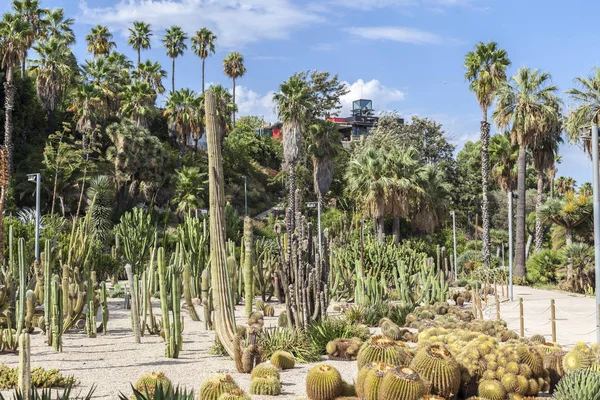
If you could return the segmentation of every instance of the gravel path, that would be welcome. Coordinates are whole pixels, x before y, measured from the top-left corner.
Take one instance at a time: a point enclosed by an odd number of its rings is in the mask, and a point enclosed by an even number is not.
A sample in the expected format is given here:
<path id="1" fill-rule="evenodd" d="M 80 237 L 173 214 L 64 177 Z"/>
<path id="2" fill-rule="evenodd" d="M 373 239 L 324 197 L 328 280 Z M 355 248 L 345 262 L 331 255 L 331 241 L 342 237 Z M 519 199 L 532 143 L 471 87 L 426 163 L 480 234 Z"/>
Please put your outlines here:
<path id="1" fill-rule="evenodd" d="M 183 348 L 178 359 L 169 359 L 164 356 L 165 344 L 159 336 L 143 336 L 140 344 L 136 346 L 131 329 L 129 310 L 123 310 L 123 299 L 109 299 L 109 310 L 110 316 L 107 336 L 99 334 L 97 338 L 90 338 L 82 331 L 68 333 L 63 336 L 63 352 L 59 353 L 45 343 L 46 336 L 37 331 L 32 335 L 32 367 L 57 368 L 65 375 L 72 375 L 81 382 L 74 392 L 81 390 L 85 393 L 93 385 L 97 385 L 94 398 L 115 400 L 121 392 L 131 394 L 130 383 L 134 383 L 142 374 L 153 371 L 162 371 L 175 383 L 194 390 L 196 395 L 202 382 L 211 375 L 217 373 L 227 373 L 232 375 L 241 388 L 248 391 L 250 380 L 249 374 L 236 373 L 234 362 L 228 358 L 208 354 L 209 348 L 214 344 L 215 332 L 204 330 L 204 322 L 194 322 L 188 316 L 186 311 L 182 308 L 184 317 Z M 308 369 L 317 364 L 299 364 L 294 369 L 281 372 L 282 394 L 278 399 L 297 399 L 305 396 L 305 379 Z M 346 381 L 353 382 L 357 372 L 356 362 L 326 361 L 338 369 Z M 1 354 L 0 361 L 12 367 L 18 365 L 18 356 L 14 354 Z M 246 323 L 243 317 L 244 306 L 236 306 L 236 318 L 240 324 Z M 266 326 L 276 326 L 277 317 L 265 318 Z M 154 304 L 155 315 L 160 315 L 159 303 Z M 276 305 L 276 317 L 281 312 L 282 306 Z M 270 397 L 252 396 L 253 399 L 269 399 Z M 196 307 L 198 314 L 202 317 L 201 307 Z"/>

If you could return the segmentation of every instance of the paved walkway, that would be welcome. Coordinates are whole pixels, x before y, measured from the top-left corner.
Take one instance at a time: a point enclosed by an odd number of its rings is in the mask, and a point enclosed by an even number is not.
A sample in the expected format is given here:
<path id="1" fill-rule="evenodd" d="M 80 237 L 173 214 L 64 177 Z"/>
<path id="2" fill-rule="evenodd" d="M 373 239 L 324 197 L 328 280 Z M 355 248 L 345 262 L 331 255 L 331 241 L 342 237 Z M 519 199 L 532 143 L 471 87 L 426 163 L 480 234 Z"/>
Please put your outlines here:
<path id="1" fill-rule="evenodd" d="M 520 333 L 519 308 L 519 298 L 523 298 L 524 331 L 527 338 L 535 334 L 544 335 L 549 342 L 552 338 L 551 312 L 550 308 L 551 300 L 555 299 L 557 342 L 567 347 L 571 347 L 578 342 L 596 343 L 596 303 L 594 297 L 580 295 L 557 291 L 535 289 L 528 287 L 514 286 L 513 302 L 500 298 L 500 317 L 507 322 L 508 328 Z M 494 298 L 490 296 L 488 307 L 483 310 L 485 319 L 496 319 L 496 308 Z"/>

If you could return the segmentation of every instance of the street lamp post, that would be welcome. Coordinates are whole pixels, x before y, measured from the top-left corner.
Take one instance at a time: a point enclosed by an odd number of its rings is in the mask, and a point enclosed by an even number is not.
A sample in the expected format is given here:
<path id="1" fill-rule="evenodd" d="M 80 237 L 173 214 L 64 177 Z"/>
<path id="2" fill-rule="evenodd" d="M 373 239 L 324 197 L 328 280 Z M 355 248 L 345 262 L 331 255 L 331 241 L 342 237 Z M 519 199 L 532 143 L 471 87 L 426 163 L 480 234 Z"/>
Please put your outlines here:
<path id="1" fill-rule="evenodd" d="M 508 193 L 508 216 L 509 238 L 509 248 L 508 252 L 509 268 L 509 297 L 510 301 L 513 301 L 513 199 L 514 195 L 511 190 Z"/>
<path id="2" fill-rule="evenodd" d="M 450 213 L 452 214 L 453 222 L 453 242 L 454 262 L 454 270 L 455 280 L 458 281 L 458 277 L 457 270 L 458 266 L 457 265 L 457 252 L 456 231 L 456 214 L 454 210 Z"/>
<path id="3" fill-rule="evenodd" d="M 41 177 L 40 173 L 27 174 L 28 181 L 32 182 L 36 181 L 36 214 L 35 237 L 35 258 L 39 263 L 39 249 L 40 227 L 40 195 Z"/>
<path id="4" fill-rule="evenodd" d="M 244 177 L 244 192 L 245 210 L 245 216 L 248 216 L 248 212 L 247 195 L 247 178 L 244 174 L 243 179 Z"/>
<path id="5" fill-rule="evenodd" d="M 319 253 L 319 257 L 322 261 L 322 246 L 321 225 L 321 202 L 309 202 L 308 201 L 307 206 L 311 208 L 317 207 L 318 219 L 318 239 Z"/>

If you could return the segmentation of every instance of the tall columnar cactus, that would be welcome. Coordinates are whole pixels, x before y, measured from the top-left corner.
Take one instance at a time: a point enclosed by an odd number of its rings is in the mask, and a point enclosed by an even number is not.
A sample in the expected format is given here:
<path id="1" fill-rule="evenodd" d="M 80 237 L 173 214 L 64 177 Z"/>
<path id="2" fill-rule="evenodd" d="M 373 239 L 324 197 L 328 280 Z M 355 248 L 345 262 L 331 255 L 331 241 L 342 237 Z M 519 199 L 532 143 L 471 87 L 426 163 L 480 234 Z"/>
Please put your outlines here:
<path id="1" fill-rule="evenodd" d="M 86 317 L 86 323 L 88 335 L 91 338 L 95 338 L 97 335 L 97 320 L 95 310 L 95 305 L 93 300 L 91 300 L 88 304 L 88 311 Z"/>
<path id="2" fill-rule="evenodd" d="M 37 300 L 35 292 L 31 290 L 27 290 L 25 304 L 26 302 L 26 310 L 25 315 L 24 328 L 27 333 L 31 333 L 33 330 L 33 319 L 35 311 Z"/>
<path id="3" fill-rule="evenodd" d="M 167 357 L 174 358 L 178 358 L 179 353 L 182 348 L 182 331 L 181 306 L 181 281 L 179 272 L 173 269 L 172 274 L 172 288 L 171 293 L 173 317 L 171 327 L 170 325 L 171 331 L 169 337 L 169 342 L 167 342 Z"/>
<path id="4" fill-rule="evenodd" d="M 210 269 L 207 268 L 202 272 L 201 277 L 201 294 L 203 309 L 204 309 L 205 327 L 206 330 L 213 330 L 212 313 L 213 306 L 212 299 L 212 292 L 210 286 Z"/>
<path id="5" fill-rule="evenodd" d="M 210 261 L 213 293 L 214 299 L 215 329 L 220 341 L 230 356 L 234 357 L 233 344 L 236 328 L 235 330 L 234 306 L 231 301 L 232 295 L 228 277 L 225 241 L 225 231 L 224 226 L 225 222 L 224 207 L 225 198 L 224 191 L 224 181 L 221 150 L 221 143 L 224 133 L 223 125 L 220 116 L 226 110 L 218 110 L 212 90 L 208 90 L 205 95 L 206 129 L 208 154 L 210 227 Z"/>
<path id="6" fill-rule="evenodd" d="M 136 344 L 141 342 L 140 337 L 140 329 L 139 316 L 137 311 L 138 309 L 138 294 L 134 289 L 134 281 L 131 264 L 126 264 L 125 268 L 128 278 L 131 296 L 131 314 L 133 317 L 133 331 Z"/>
<path id="7" fill-rule="evenodd" d="M 24 327 L 25 323 L 26 298 L 27 284 L 27 268 L 25 262 L 25 240 L 21 237 L 18 242 L 18 255 L 19 263 L 18 261 L 19 277 L 19 293 L 17 301 L 17 337 L 19 337 Z"/>
<path id="8" fill-rule="evenodd" d="M 245 252 L 243 270 L 245 301 L 245 309 L 246 317 L 249 317 L 252 311 L 254 293 L 253 280 L 254 280 L 252 268 L 253 232 L 252 219 L 248 216 L 246 216 L 244 222 L 244 240 L 243 238 Z"/>
<path id="9" fill-rule="evenodd" d="M 186 304 L 190 318 L 194 321 L 200 321 L 199 317 L 196 312 L 192 299 L 192 291 L 191 293 L 192 285 L 192 281 L 191 266 L 189 262 L 183 262 L 183 284 L 184 296 Z M 184 256 L 180 253 L 180 257 Z"/>
<path id="10" fill-rule="evenodd" d="M 108 303 L 107 299 L 106 284 L 103 280 L 100 285 L 100 298 L 102 310 L 101 309 L 102 315 L 102 330 L 104 335 L 106 335 L 107 331 L 107 325 L 109 317 Z"/>
<path id="11" fill-rule="evenodd" d="M 19 350 L 18 387 L 23 400 L 31 400 L 31 367 L 30 363 L 31 359 L 30 344 L 30 334 L 25 332 L 19 335 Z"/>
<path id="12" fill-rule="evenodd" d="M 44 310 L 44 320 L 45 326 L 40 328 L 47 332 L 49 331 L 49 326 L 51 323 L 51 284 L 52 278 L 51 273 L 51 250 L 50 241 L 46 239 L 45 243 L 45 247 L 41 257 L 42 261 L 42 265 L 44 272 L 44 290 L 43 294 Z M 50 339 L 50 336 L 47 337 Z"/>
<path id="13" fill-rule="evenodd" d="M 62 352 L 62 342 L 63 324 L 62 289 L 57 275 L 55 275 L 52 280 L 51 287 L 51 313 L 49 316 L 51 322 L 48 331 L 49 342 L 56 351 Z"/>

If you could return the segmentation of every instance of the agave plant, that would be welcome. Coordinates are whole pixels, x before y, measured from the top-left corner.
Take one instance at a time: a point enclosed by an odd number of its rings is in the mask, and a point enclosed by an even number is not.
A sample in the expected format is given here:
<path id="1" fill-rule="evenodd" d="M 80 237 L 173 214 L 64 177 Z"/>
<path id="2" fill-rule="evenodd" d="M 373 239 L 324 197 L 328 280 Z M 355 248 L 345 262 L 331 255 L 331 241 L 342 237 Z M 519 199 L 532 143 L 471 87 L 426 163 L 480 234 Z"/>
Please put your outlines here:
<path id="1" fill-rule="evenodd" d="M 68 384 L 62 392 L 56 390 L 53 397 L 52 389 L 48 388 L 42 389 L 41 391 L 37 388 L 31 387 L 28 399 L 33 400 L 91 400 L 95 391 L 95 386 L 91 387 L 88 393 L 82 396 L 80 393 L 76 395 L 72 393 L 73 384 Z M 22 400 L 26 398 L 20 391 L 16 390 L 13 395 L 12 400 Z M 0 400 L 8 400 L 11 398 L 6 398 L 0 392 Z"/>
<path id="2" fill-rule="evenodd" d="M 178 387 L 173 388 L 169 387 L 165 388 L 161 385 L 157 385 L 153 391 L 147 389 L 142 392 L 137 390 L 132 385 L 133 396 L 128 396 L 122 393 L 119 396 L 119 400 L 194 400 L 194 394 L 193 390 L 188 392 L 187 389 Z"/>

